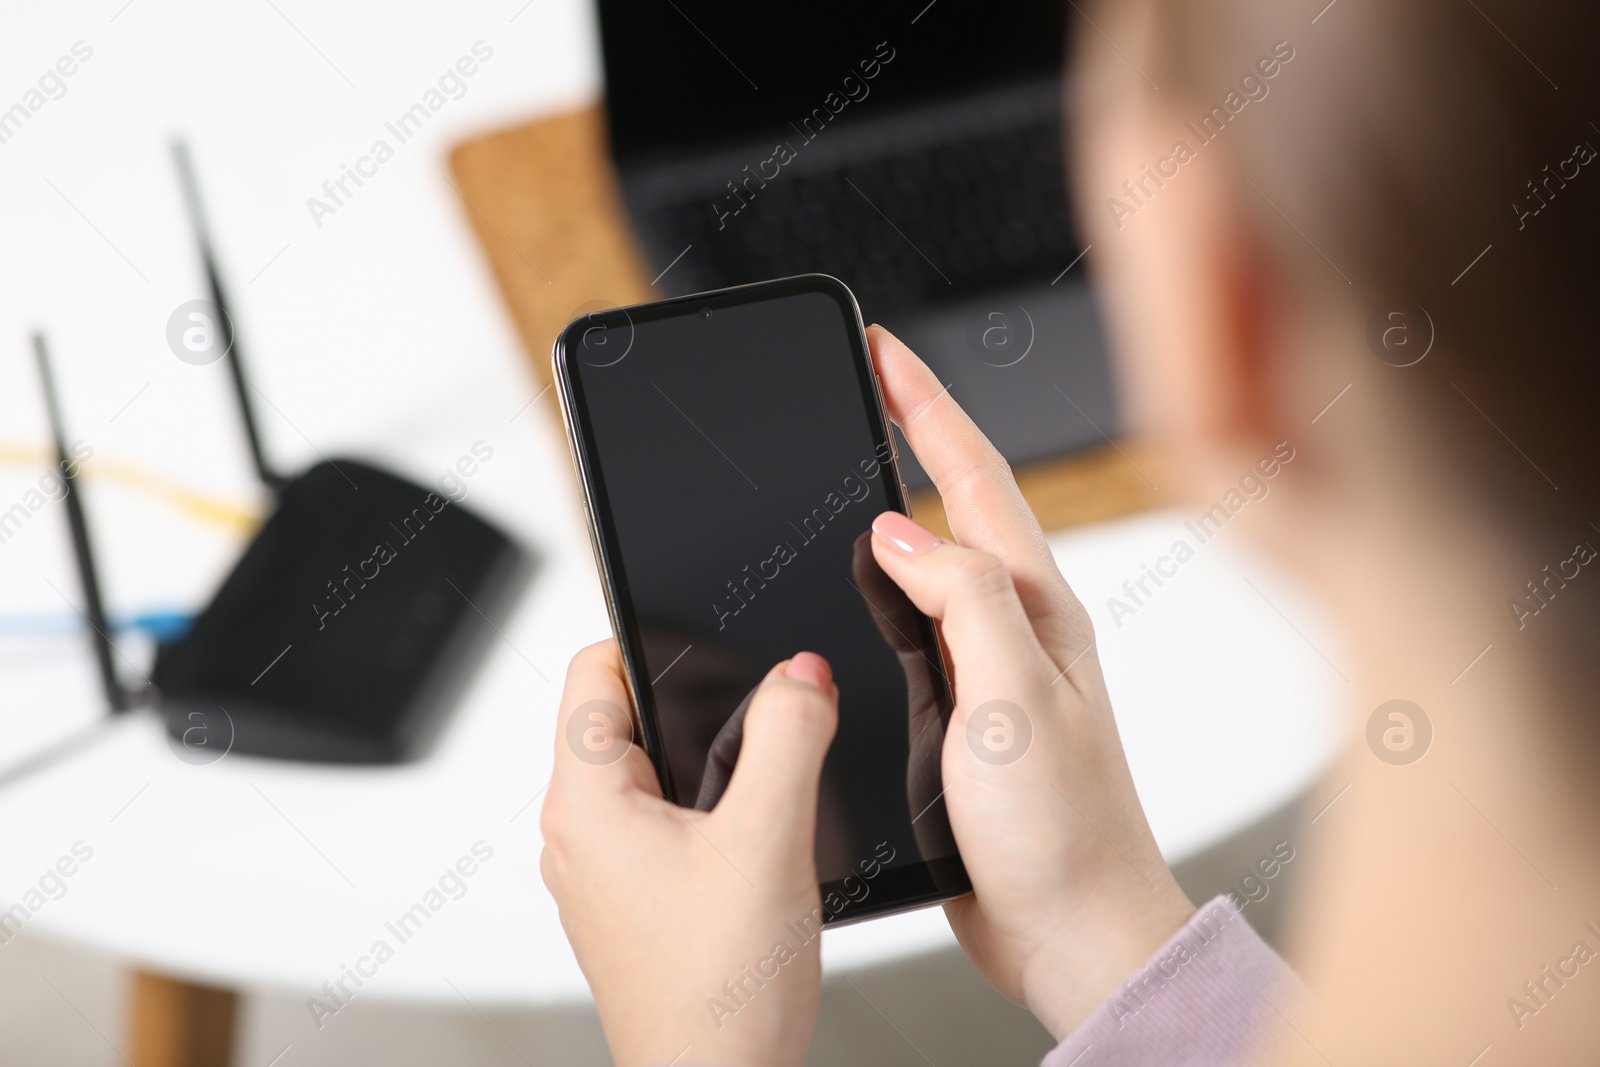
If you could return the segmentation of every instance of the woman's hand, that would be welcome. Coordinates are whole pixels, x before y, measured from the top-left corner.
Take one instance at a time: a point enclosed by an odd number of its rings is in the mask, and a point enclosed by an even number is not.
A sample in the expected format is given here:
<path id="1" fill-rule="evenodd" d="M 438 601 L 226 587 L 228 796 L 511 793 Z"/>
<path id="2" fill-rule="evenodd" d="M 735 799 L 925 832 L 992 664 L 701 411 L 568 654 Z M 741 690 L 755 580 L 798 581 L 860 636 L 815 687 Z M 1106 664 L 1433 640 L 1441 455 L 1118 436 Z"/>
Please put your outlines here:
<path id="1" fill-rule="evenodd" d="M 1026 1006 L 1059 1038 L 1072 1030 L 1179 928 L 1195 910 L 1172 878 L 1154 842 L 1129 773 L 1097 658 L 1091 621 L 1059 573 L 1040 527 L 1018 491 L 1008 465 L 916 355 L 876 325 L 867 332 L 890 412 L 940 493 L 957 543 L 946 542 L 895 512 L 877 519 L 871 548 L 881 567 L 923 612 L 939 620 L 957 697 L 942 752 L 944 800 L 975 893 L 945 905 L 955 934 L 982 973 L 1001 993 Z"/>
<path id="2" fill-rule="evenodd" d="M 804 651 L 773 669 L 755 693 L 745 719 L 740 753 L 726 792 L 712 812 L 683 809 L 662 798 L 654 769 L 642 750 L 631 744 L 627 695 L 614 640 L 583 649 L 569 667 L 562 703 L 554 771 L 541 818 L 545 842 L 541 870 L 592 991 L 617 1067 L 691 1063 L 713 1067 L 761 1067 L 803 1063 L 819 1008 L 821 907 L 813 855 L 820 771 L 837 723 L 837 692 L 826 660 Z"/>

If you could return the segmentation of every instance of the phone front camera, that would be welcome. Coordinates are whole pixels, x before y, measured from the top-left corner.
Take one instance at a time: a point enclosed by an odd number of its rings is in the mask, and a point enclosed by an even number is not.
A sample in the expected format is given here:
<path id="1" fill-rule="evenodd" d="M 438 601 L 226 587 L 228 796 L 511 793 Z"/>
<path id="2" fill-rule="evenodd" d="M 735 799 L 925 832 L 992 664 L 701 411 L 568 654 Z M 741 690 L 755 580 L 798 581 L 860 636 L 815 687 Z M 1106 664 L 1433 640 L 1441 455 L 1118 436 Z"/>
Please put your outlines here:
<path id="1" fill-rule="evenodd" d="M 709 320 L 712 316 L 713 313 L 711 308 L 707 307 L 702 307 L 699 312 L 699 315 L 702 320 Z"/>

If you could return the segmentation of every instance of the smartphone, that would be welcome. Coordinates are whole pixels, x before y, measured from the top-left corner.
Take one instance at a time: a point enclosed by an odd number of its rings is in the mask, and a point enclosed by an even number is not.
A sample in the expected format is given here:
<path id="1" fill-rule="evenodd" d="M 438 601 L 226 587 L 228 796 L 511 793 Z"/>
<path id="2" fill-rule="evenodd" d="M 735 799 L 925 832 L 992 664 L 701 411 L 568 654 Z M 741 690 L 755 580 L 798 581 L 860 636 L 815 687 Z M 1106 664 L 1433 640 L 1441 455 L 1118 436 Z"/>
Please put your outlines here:
<path id="1" fill-rule="evenodd" d="M 940 902 L 971 890 L 945 812 L 939 758 L 954 699 L 934 626 L 878 567 L 870 549 L 870 522 L 886 509 L 909 513 L 894 443 L 855 298 L 839 279 L 810 274 L 583 315 L 568 325 L 554 344 L 553 369 L 598 565 L 637 717 L 638 736 L 654 765 L 665 797 L 685 807 L 714 807 L 736 762 L 747 699 L 773 665 L 805 649 L 828 659 L 840 694 L 839 727 L 822 773 L 816 851 L 825 925 L 847 922 Z"/>

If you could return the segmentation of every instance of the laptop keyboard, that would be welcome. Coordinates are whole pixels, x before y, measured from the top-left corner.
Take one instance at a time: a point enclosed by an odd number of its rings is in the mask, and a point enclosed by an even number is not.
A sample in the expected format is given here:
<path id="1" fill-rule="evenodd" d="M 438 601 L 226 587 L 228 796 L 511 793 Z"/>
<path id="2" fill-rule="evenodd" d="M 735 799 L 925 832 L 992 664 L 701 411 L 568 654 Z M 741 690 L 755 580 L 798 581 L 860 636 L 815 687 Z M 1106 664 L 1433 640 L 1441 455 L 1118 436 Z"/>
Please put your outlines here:
<path id="1" fill-rule="evenodd" d="M 866 160 L 848 160 L 828 169 L 798 169 L 810 146 L 763 188 L 739 212 L 719 221 L 713 202 L 725 210 L 737 205 L 728 192 L 665 204 L 651 218 L 667 248 L 694 247 L 662 281 L 668 292 L 683 293 L 807 272 L 824 272 L 848 281 L 864 307 L 875 311 L 1022 282 L 1053 279 L 1079 252 L 1067 208 L 1059 117 L 1048 117 L 956 139 L 920 143 Z"/>

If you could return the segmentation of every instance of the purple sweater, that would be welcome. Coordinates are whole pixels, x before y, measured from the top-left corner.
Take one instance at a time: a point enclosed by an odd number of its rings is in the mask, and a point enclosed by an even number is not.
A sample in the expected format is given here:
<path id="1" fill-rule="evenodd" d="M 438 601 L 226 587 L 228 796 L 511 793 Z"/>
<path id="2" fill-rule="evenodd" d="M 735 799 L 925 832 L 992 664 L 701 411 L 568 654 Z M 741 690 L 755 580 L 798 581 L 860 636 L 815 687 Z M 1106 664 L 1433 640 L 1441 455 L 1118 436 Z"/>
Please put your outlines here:
<path id="1" fill-rule="evenodd" d="M 1286 964 L 1241 917 L 1237 907 L 1221 895 L 1205 905 L 1127 981 L 1119 992 L 1101 1005 L 1043 1061 L 1042 1067 L 1117 1067 L 1148 1064 L 1163 1067 L 1219 1067 L 1244 1061 L 1265 1022 L 1285 1011 L 1302 988 Z"/>
<path id="2" fill-rule="evenodd" d="M 1208 902 L 1127 981 L 1120 992 L 1106 1001 L 1042 1061 L 1041 1067 L 1224 1067 L 1244 1062 L 1265 1021 L 1285 1017 L 1290 1004 L 1302 996 L 1303 988 L 1286 964 L 1241 917 L 1240 910 L 1223 895 Z"/>

